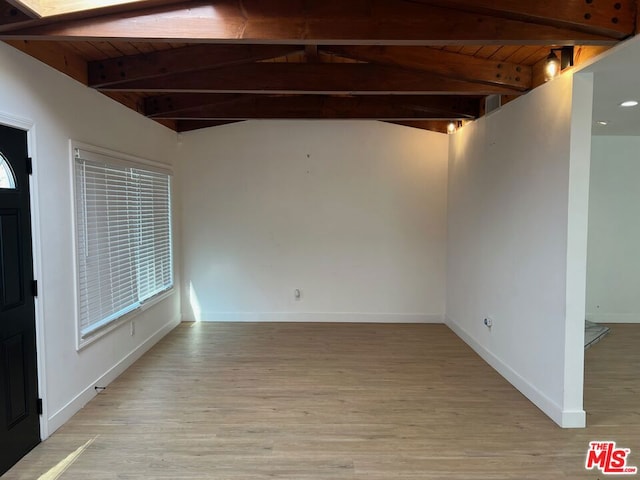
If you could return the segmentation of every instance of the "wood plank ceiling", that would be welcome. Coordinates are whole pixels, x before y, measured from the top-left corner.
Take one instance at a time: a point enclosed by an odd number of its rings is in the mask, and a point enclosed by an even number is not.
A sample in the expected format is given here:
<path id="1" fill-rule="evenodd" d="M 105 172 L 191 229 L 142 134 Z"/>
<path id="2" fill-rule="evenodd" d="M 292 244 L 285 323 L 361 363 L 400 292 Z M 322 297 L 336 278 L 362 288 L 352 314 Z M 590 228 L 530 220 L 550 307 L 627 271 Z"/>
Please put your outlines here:
<path id="1" fill-rule="evenodd" d="M 135 1 L 87 10 L 41 17 L 24 1 L 0 1 L 0 39 L 132 109 L 179 132 L 250 119 L 375 119 L 444 132 L 448 123 L 467 121 L 481 116 L 486 95 L 500 95 L 506 102 L 544 83 L 543 67 L 551 48 L 574 46 L 577 65 L 637 32 L 637 6 L 635 0 L 363 0 L 299 0 Z"/>

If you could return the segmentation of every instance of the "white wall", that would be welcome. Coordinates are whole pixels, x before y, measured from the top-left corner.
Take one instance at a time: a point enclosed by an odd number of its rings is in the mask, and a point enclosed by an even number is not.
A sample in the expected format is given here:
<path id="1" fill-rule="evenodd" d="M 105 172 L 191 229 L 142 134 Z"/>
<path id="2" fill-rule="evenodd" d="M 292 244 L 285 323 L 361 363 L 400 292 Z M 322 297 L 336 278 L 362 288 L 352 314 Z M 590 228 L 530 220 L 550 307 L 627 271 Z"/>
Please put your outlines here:
<path id="1" fill-rule="evenodd" d="M 449 163 L 447 323 L 487 361 L 561 426 L 583 426 L 585 417 L 582 408 L 582 336 L 572 333 L 583 331 L 584 315 L 584 257 L 581 266 L 579 251 L 584 248 L 586 259 L 586 218 L 589 157 L 579 146 L 581 140 L 589 146 L 590 103 L 588 85 L 579 103 L 586 104 L 586 133 L 572 128 L 572 76 L 565 75 L 460 130 L 451 138 Z M 490 330 L 482 322 L 488 315 L 494 320 Z"/>
<path id="2" fill-rule="evenodd" d="M 638 292 L 640 277 L 640 137 L 616 136 L 594 136 L 592 142 L 589 217 L 587 288 L 587 319 L 598 322 L 640 322 L 640 296 Z"/>
<path id="3" fill-rule="evenodd" d="M 379 122 L 327 122 L 253 121 L 184 134 L 181 148 L 183 205 L 182 211 L 184 306 L 185 318 L 205 320 L 330 321 L 380 321 L 397 322 L 442 321 L 445 293 L 447 136 Z M 294 301 L 293 289 L 302 288 L 302 300 Z"/>
<path id="4" fill-rule="evenodd" d="M 0 43 L 0 116 L 32 123 L 38 220 L 41 294 L 37 301 L 45 348 L 43 363 L 47 376 L 45 411 L 49 432 L 55 429 L 92 397 L 94 384 L 107 382 L 180 320 L 180 297 L 176 294 L 137 318 L 134 338 L 124 326 L 78 353 L 74 349 L 73 286 L 69 138 L 167 163 L 178 159 L 178 183 L 182 186 L 177 243 L 182 242 L 184 318 L 206 320 L 388 321 L 440 321 L 446 309 L 448 324 L 489 362 L 562 426 L 583 424 L 581 355 L 580 320 L 579 267 L 583 223 L 585 165 L 576 121 L 570 122 L 572 109 L 591 106 L 587 98 L 576 99 L 570 76 L 555 80 L 465 128 L 451 139 L 447 166 L 448 136 L 377 122 L 247 122 L 184 134 L 176 152 L 176 135 L 8 47 Z M 495 322 L 491 331 L 482 325 L 482 319 L 489 314 Z M 293 288 L 303 289 L 302 300 L 293 300 Z"/>
<path id="5" fill-rule="evenodd" d="M 94 395 L 94 385 L 108 383 L 136 357 L 179 321 L 180 309 L 178 292 L 136 318 L 136 334 L 130 337 L 128 326 L 119 328 L 77 353 L 75 347 L 74 291 L 71 177 L 69 138 L 158 161 L 173 162 L 176 149 L 176 134 L 148 120 L 0 42 L 0 117 L 4 123 L 12 123 L 14 116 L 22 124 L 31 124 L 32 155 L 35 163 L 34 170 L 35 193 L 36 237 L 42 242 L 34 254 L 38 259 L 40 293 L 37 302 L 40 341 L 39 348 L 41 381 L 46 376 L 44 402 L 46 423 L 44 433 L 54 431 Z"/>

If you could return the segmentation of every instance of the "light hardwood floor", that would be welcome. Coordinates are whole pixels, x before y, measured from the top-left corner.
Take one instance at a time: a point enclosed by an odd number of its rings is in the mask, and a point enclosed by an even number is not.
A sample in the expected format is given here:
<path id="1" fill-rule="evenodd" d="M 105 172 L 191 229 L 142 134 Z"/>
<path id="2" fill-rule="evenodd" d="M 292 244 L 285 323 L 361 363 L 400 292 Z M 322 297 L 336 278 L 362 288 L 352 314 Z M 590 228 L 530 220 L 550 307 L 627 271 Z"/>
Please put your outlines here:
<path id="1" fill-rule="evenodd" d="M 618 445 L 631 448 L 630 465 L 640 464 L 640 325 L 613 325 L 611 334 L 587 351 L 585 404 L 589 427 L 582 430 L 563 430 L 556 426 L 443 325 L 289 324 L 184 324 L 178 327 L 49 439 L 34 450 L 2 478 L 83 480 L 124 479 L 370 479 L 596 479 L 602 476 L 583 468 L 589 440 L 616 440 Z M 69 465 L 64 472 L 62 462 L 66 457 Z"/>

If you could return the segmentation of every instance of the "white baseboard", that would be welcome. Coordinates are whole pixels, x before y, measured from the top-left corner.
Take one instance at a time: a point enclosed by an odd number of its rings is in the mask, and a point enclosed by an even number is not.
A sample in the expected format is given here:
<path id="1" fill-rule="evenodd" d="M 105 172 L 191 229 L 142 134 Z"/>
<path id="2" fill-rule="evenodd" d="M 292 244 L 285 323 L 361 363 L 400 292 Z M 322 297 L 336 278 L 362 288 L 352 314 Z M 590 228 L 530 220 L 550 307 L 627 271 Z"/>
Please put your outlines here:
<path id="1" fill-rule="evenodd" d="M 597 323 L 640 323 L 640 313 L 636 314 L 628 314 L 630 313 L 623 314 L 587 313 L 585 318 L 589 321 Z"/>
<path id="2" fill-rule="evenodd" d="M 556 422 L 563 428 L 585 428 L 586 424 L 586 414 L 584 410 L 565 410 L 562 412 L 561 423 Z"/>
<path id="3" fill-rule="evenodd" d="M 96 396 L 95 385 L 106 386 L 114 380 L 136 361 L 154 345 L 174 328 L 180 324 L 180 318 L 175 318 L 167 323 L 143 342 L 115 365 L 89 385 L 62 408 L 52 415 L 47 419 L 49 436 L 51 435 Z"/>
<path id="4" fill-rule="evenodd" d="M 458 324 L 448 317 L 445 317 L 445 322 L 448 327 L 466 343 L 482 358 L 534 404 L 562 428 L 584 428 L 586 424 L 586 414 L 584 410 L 574 411 L 566 411 L 518 373 L 502 360 L 479 343 Z"/>
<path id="5" fill-rule="evenodd" d="M 203 312 L 200 321 L 207 322 L 295 322 L 306 323 L 310 322 L 327 323 L 443 323 L 444 319 L 442 314 L 418 314 L 382 313 L 332 312 Z"/>

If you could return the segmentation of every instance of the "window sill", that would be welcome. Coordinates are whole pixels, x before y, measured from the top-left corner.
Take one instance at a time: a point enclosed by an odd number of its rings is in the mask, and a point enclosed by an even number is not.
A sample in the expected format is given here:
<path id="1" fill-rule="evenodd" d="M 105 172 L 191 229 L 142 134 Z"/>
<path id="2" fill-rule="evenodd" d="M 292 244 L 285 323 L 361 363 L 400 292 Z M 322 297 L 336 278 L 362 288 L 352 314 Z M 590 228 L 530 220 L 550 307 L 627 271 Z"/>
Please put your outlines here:
<path id="1" fill-rule="evenodd" d="M 132 321 L 141 314 L 159 303 L 172 296 L 175 292 L 175 285 L 169 289 L 149 299 L 137 308 L 127 313 L 105 325 L 83 339 L 79 331 L 77 334 L 76 349 L 78 353 L 87 347 L 117 328 Z"/>

